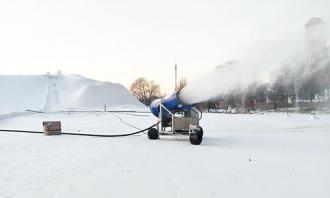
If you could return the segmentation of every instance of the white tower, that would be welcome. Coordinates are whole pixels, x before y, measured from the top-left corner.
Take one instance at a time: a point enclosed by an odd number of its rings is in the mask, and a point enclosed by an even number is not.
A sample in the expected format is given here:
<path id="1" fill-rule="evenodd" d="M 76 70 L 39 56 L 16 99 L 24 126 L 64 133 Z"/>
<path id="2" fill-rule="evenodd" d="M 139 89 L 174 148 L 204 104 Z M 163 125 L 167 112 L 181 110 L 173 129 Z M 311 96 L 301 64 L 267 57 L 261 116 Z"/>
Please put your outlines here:
<path id="1" fill-rule="evenodd" d="M 319 18 L 310 18 L 305 27 L 306 51 L 307 59 L 307 64 L 312 64 L 325 59 L 327 56 L 327 43 L 326 28 L 326 24 Z"/>

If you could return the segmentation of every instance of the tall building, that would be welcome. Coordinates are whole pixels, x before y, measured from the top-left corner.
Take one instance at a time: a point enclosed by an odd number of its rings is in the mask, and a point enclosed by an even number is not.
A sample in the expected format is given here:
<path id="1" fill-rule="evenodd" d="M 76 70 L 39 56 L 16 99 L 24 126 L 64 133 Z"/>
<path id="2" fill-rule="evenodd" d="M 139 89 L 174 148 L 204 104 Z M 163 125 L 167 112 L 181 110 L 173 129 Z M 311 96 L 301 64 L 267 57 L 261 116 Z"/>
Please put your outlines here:
<path id="1" fill-rule="evenodd" d="M 306 47 L 307 63 L 312 64 L 325 59 L 328 55 L 327 43 L 326 24 L 319 18 L 311 18 L 307 23 L 305 26 L 305 33 Z"/>

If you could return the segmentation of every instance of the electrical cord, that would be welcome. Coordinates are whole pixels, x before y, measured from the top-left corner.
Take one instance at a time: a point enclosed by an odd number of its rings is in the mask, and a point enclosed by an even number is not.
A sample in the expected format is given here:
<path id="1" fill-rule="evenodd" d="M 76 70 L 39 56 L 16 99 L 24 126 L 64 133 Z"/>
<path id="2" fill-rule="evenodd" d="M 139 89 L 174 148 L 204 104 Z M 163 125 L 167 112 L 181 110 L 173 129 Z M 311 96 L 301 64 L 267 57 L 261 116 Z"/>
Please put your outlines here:
<path id="1" fill-rule="evenodd" d="M 136 129 L 138 130 L 142 130 L 141 129 L 133 125 L 126 122 L 119 116 L 114 113 L 110 113 L 121 121 L 119 122 L 121 122 L 126 125 Z"/>
<path id="2" fill-rule="evenodd" d="M 159 123 L 158 121 L 157 123 L 149 127 L 135 132 L 122 134 L 107 135 L 99 134 L 80 133 L 63 132 L 60 134 L 65 135 L 81 136 L 98 137 L 122 137 L 129 136 L 141 133 L 150 129 L 158 125 Z M 35 133 L 40 134 L 44 132 L 40 131 L 34 131 L 24 130 L 6 129 L 0 129 L 0 132 L 5 132 L 22 133 Z"/>

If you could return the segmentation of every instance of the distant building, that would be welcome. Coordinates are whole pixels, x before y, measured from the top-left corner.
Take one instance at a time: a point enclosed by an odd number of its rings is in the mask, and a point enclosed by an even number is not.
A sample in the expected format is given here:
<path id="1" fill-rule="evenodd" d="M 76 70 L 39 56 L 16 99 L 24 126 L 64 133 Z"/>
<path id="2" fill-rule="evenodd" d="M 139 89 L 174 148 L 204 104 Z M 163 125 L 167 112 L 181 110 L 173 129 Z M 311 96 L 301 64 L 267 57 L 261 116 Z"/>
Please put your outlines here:
<path id="1" fill-rule="evenodd" d="M 328 55 L 327 43 L 326 24 L 319 18 L 311 18 L 305 25 L 305 30 L 306 50 L 307 62 L 308 64 L 312 64 L 321 60 L 324 60 Z"/>

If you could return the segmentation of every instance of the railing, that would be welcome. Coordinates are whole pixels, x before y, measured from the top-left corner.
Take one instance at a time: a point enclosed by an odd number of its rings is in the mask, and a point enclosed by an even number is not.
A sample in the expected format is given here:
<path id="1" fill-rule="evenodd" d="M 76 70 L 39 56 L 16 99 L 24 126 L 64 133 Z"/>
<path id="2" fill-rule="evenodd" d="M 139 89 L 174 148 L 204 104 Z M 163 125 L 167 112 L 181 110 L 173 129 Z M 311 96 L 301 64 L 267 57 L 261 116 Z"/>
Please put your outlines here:
<path id="1" fill-rule="evenodd" d="M 161 103 L 160 106 L 160 127 L 161 131 L 166 131 L 165 130 L 165 127 L 164 130 L 163 129 L 163 124 L 162 120 L 163 118 L 162 114 L 163 115 L 162 113 L 163 109 L 168 112 L 171 116 L 171 120 L 172 124 L 171 129 L 172 134 L 174 134 L 175 133 L 174 128 L 175 128 L 174 125 L 174 114 L 170 111 Z"/>

